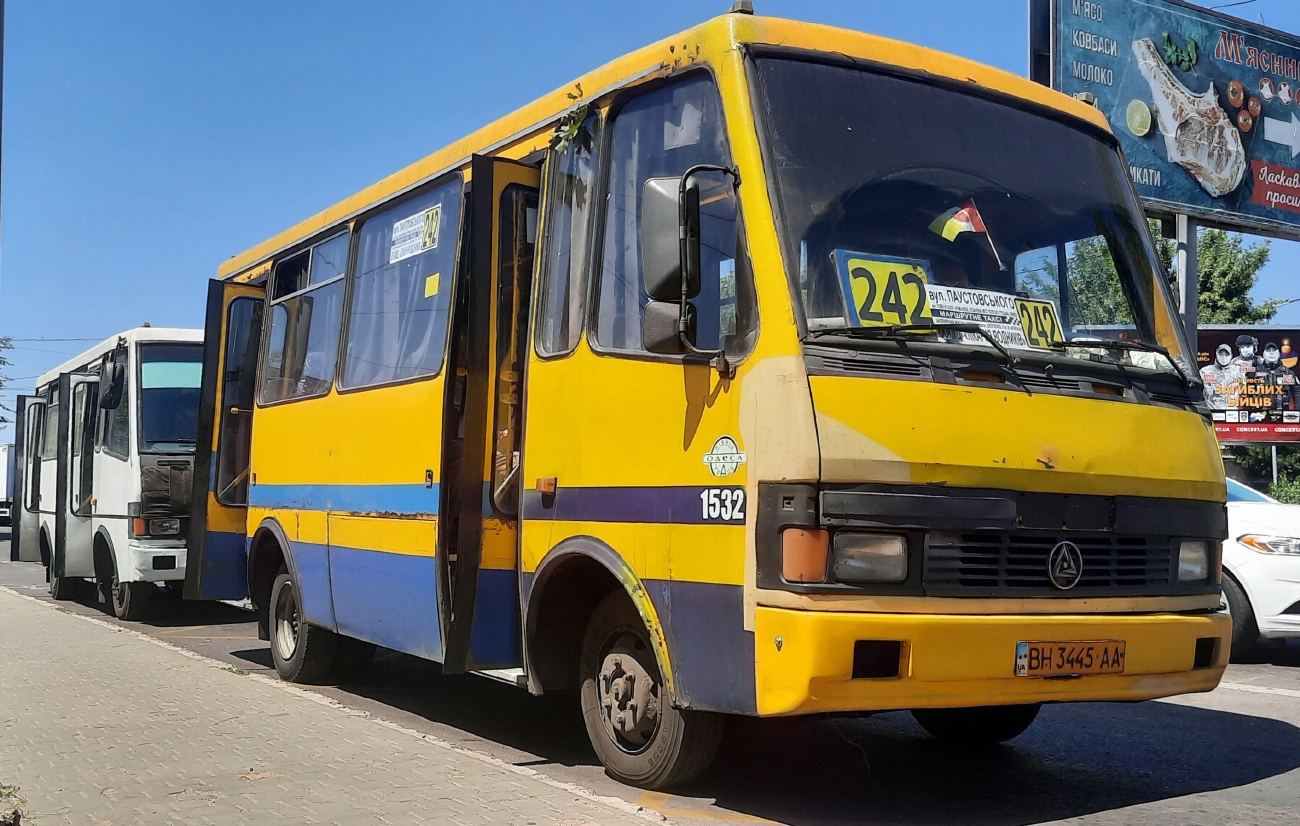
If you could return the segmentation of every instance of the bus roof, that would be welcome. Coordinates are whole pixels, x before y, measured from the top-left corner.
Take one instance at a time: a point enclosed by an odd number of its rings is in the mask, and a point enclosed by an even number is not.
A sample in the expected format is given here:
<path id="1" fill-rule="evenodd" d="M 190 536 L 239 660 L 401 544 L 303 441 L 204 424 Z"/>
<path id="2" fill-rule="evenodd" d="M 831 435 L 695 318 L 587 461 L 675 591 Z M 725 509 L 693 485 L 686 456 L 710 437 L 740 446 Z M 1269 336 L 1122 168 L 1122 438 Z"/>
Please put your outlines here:
<path id="1" fill-rule="evenodd" d="M 699 63 L 712 63 L 740 45 L 770 45 L 843 55 L 976 85 L 1055 109 L 1110 131 L 1106 119 L 1096 108 L 1026 79 L 973 61 L 912 44 L 830 26 L 742 14 L 726 14 L 617 59 L 441 149 L 220 265 L 219 278 L 259 276 L 270 257 L 401 193 L 466 164 L 473 153 L 520 157 L 545 146 L 556 121 L 572 109 L 635 83 L 671 74 Z M 578 83 L 586 94 L 578 102 L 569 97 Z"/>
<path id="2" fill-rule="evenodd" d="M 60 375 L 87 367 L 115 348 L 119 339 L 124 339 L 128 344 L 144 342 L 187 342 L 202 343 L 205 333 L 199 329 L 141 326 L 113 335 L 38 377 L 35 386 L 38 390 L 57 380 Z"/>

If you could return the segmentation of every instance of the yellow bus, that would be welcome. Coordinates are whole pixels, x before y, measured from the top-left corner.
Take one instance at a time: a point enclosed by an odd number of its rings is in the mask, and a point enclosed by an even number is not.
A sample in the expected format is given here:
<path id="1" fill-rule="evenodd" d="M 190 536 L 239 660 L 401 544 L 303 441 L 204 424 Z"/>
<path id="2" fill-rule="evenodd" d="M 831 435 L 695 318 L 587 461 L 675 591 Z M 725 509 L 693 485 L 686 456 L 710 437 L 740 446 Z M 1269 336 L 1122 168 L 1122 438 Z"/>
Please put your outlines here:
<path id="1" fill-rule="evenodd" d="M 210 286 L 195 493 L 186 592 L 191 598 L 251 599 L 281 677 L 311 683 L 365 664 L 376 644 L 542 692 L 577 690 L 593 748 L 612 776 L 643 787 L 664 788 L 700 774 L 714 756 L 725 716 L 908 710 L 936 737 L 1002 742 L 1025 730 L 1045 702 L 1148 699 L 1215 688 L 1227 663 L 1229 619 L 1220 612 L 1220 542 L 1225 536 L 1225 478 L 1200 385 L 1123 158 L 1097 110 L 1007 73 L 918 47 L 850 31 L 734 12 L 620 58 L 225 262 Z"/>

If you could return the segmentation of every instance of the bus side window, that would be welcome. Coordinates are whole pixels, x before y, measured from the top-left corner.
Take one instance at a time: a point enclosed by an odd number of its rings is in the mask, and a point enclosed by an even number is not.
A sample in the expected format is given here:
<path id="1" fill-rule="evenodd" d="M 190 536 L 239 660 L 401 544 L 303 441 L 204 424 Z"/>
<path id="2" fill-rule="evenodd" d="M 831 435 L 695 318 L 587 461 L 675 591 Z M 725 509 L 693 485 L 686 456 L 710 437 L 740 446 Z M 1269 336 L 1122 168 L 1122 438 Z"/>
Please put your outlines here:
<path id="1" fill-rule="evenodd" d="M 595 344 L 609 350 L 645 352 L 641 338 L 641 313 L 648 300 L 641 275 L 640 228 L 643 186 L 648 179 L 680 175 L 699 164 L 731 165 L 720 101 L 714 80 L 704 73 L 633 98 L 614 117 L 602 264 L 595 320 Z M 701 188 L 701 291 L 692 301 L 697 315 L 696 346 L 705 349 L 725 348 L 729 356 L 742 357 L 751 349 L 756 327 L 754 288 L 734 186 L 731 177 L 717 172 L 697 175 Z"/>
<path id="2" fill-rule="evenodd" d="M 600 132 L 600 118 L 594 115 L 585 120 L 575 137 L 562 152 L 553 154 L 548 162 L 553 165 L 549 182 L 547 229 L 540 282 L 541 290 L 536 348 L 540 356 L 566 355 L 576 347 L 582 332 L 590 228 Z"/>
<path id="3" fill-rule="evenodd" d="M 360 228 L 341 384 L 346 389 L 379 385 L 437 374 L 444 361 L 459 232 L 462 195 L 461 177 L 457 176 L 426 192 L 367 220 Z"/>
<path id="4" fill-rule="evenodd" d="M 259 400 L 262 404 L 326 394 L 333 384 L 342 314 L 343 290 L 349 235 L 344 232 L 277 264 L 272 277 L 273 300 L 270 336 L 262 368 Z"/>
<path id="5" fill-rule="evenodd" d="M 43 433 L 43 441 L 40 458 L 45 460 L 57 458 L 58 453 L 58 421 L 60 405 L 57 401 L 47 405 Z"/>

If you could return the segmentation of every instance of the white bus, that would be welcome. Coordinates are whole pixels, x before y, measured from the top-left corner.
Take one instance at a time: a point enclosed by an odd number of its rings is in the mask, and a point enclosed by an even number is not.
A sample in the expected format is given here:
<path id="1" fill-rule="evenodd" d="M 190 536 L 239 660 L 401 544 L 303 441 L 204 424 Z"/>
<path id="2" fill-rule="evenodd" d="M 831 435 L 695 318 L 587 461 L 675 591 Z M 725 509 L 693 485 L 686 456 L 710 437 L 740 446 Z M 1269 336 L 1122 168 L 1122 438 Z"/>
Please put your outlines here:
<path id="1" fill-rule="evenodd" d="M 15 456 L 12 444 L 2 444 L 0 448 L 0 525 L 11 525 L 11 510 L 14 486 L 14 468 Z"/>
<path id="2" fill-rule="evenodd" d="M 140 327 L 110 338 L 39 377 L 34 395 L 19 397 L 16 444 L 18 472 L 14 557 L 45 564 L 50 592 L 55 599 L 74 599 L 81 583 L 94 580 L 101 600 L 123 619 L 142 619 L 155 588 L 163 583 L 179 591 L 185 575 L 187 517 L 189 513 L 203 348 L 201 330 Z"/>

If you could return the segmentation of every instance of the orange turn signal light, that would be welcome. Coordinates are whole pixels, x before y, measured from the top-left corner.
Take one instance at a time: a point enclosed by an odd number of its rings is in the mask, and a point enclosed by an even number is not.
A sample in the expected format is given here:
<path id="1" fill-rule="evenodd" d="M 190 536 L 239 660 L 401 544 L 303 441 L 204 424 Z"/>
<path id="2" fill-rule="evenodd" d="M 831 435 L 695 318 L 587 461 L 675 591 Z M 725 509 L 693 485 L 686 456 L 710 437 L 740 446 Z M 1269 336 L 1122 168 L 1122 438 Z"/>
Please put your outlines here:
<path id="1" fill-rule="evenodd" d="M 143 518 L 136 517 L 132 519 L 132 535 L 139 537 L 147 536 L 148 532 L 146 522 Z"/>
<path id="2" fill-rule="evenodd" d="M 798 528 L 791 527 L 782 530 L 782 576 L 789 583 L 825 583 L 826 576 L 829 541 L 829 534 L 826 530 Z"/>

